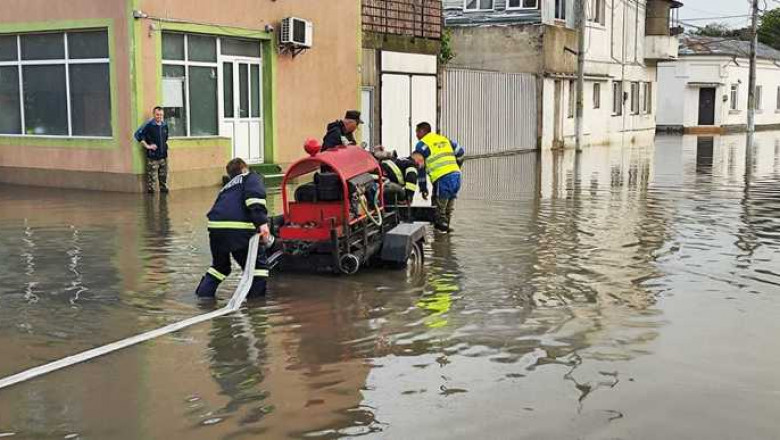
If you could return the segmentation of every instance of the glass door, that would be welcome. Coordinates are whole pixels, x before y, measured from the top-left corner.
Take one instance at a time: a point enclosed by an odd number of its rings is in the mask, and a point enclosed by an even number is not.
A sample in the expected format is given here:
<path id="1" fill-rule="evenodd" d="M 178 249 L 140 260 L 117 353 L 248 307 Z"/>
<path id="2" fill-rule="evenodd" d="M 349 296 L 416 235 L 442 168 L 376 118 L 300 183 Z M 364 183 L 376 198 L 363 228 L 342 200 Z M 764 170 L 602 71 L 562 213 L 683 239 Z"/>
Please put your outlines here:
<path id="1" fill-rule="evenodd" d="M 261 63 L 259 59 L 253 59 L 230 57 L 222 57 L 222 87 L 223 103 L 222 128 L 223 134 L 232 138 L 234 157 L 239 157 L 250 163 L 263 163 L 263 139 L 262 90 Z"/>

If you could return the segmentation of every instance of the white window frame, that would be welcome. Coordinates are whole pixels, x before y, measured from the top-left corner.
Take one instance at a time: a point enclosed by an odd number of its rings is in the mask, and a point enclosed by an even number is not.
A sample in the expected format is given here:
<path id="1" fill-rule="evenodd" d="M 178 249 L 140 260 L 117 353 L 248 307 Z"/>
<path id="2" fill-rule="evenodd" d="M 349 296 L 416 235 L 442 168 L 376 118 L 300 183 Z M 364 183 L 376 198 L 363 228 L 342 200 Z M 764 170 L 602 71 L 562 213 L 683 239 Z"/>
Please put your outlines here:
<path id="1" fill-rule="evenodd" d="M 630 109 L 632 115 L 636 115 L 640 114 L 640 89 L 639 82 L 631 82 L 630 92 Z"/>
<path id="2" fill-rule="evenodd" d="M 606 22 L 606 0 L 589 0 L 587 14 L 587 21 L 590 23 L 605 26 Z"/>
<path id="3" fill-rule="evenodd" d="M 566 0 L 553 0 L 553 5 L 554 10 L 553 11 L 554 19 L 557 20 L 565 21 L 567 13 L 566 6 L 567 3 Z M 556 13 L 560 10 L 561 14 L 560 15 Z M 560 9 L 558 8 L 560 5 Z"/>
<path id="4" fill-rule="evenodd" d="M 763 101 L 762 97 L 763 93 L 763 86 L 761 85 L 756 85 L 755 88 L 755 109 L 759 111 L 762 110 Z"/>
<path id="5" fill-rule="evenodd" d="M 776 92 L 776 111 L 780 112 L 780 86 L 778 86 Z"/>
<path id="6" fill-rule="evenodd" d="M 612 116 L 622 116 L 624 111 L 624 101 L 623 97 L 624 93 L 624 87 L 622 81 L 613 81 L 612 86 Z"/>
<path id="7" fill-rule="evenodd" d="M 63 33 L 64 59 L 32 60 L 23 60 L 21 41 L 21 36 L 29 33 L 15 34 L 17 46 L 17 61 L 0 61 L 0 67 L 18 67 L 20 114 L 21 134 L 10 134 L 0 133 L 0 137 L 24 137 L 90 139 L 113 139 L 113 134 L 117 128 L 113 126 L 113 117 L 111 127 L 112 135 L 106 136 L 93 136 L 73 135 L 71 102 L 70 95 L 70 65 L 89 64 L 109 64 L 109 85 L 111 72 L 110 58 L 70 59 L 68 45 L 68 33 L 75 33 L 89 31 L 105 31 L 108 39 L 109 51 L 111 43 L 108 28 L 93 28 L 88 29 L 76 29 L 57 31 L 53 33 Z M 23 73 L 23 66 L 45 66 L 60 65 L 64 66 L 65 74 L 66 99 L 68 130 L 68 135 L 55 135 L 27 134 L 24 106 Z M 112 114 L 116 103 L 111 100 L 111 107 Z M 113 91 L 109 87 L 109 95 Z M 31 32 L 28 34 L 34 34 L 39 32 Z"/>
<path id="8" fill-rule="evenodd" d="M 491 11 L 495 10 L 495 6 L 496 0 L 490 0 L 491 2 L 491 6 L 489 9 L 485 9 L 481 8 L 480 7 L 481 0 L 476 0 L 476 8 L 468 8 L 468 2 L 471 0 L 463 0 L 463 10 L 468 12 L 487 11 Z"/>
<path id="9" fill-rule="evenodd" d="M 519 2 L 519 6 L 510 6 L 510 2 L 513 0 L 506 0 L 506 10 L 535 10 L 539 9 L 539 0 L 533 0 L 535 4 L 531 7 L 525 6 L 523 6 L 526 0 L 518 0 Z"/>
<path id="10" fill-rule="evenodd" d="M 568 119 L 574 118 L 576 111 L 576 95 L 577 83 L 573 80 L 568 80 L 568 92 L 567 115 Z"/>
<path id="11" fill-rule="evenodd" d="M 646 115 L 652 114 L 652 82 L 643 82 L 641 88 L 641 102 L 642 100 L 641 109 L 642 113 Z"/>
<path id="12" fill-rule="evenodd" d="M 730 111 L 739 111 L 739 83 L 735 83 L 731 85 L 729 96 L 730 102 Z"/>
<path id="13" fill-rule="evenodd" d="M 220 93 L 221 89 L 221 85 L 220 81 L 222 80 L 221 69 L 219 61 L 220 49 L 219 37 L 215 35 L 206 35 L 215 38 L 216 42 L 216 46 L 215 51 L 216 61 L 212 62 L 189 61 L 188 40 L 189 33 L 173 32 L 169 34 L 180 34 L 184 36 L 184 60 L 168 60 L 161 57 L 161 66 L 169 65 L 184 66 L 185 90 L 185 95 L 187 128 L 185 136 L 171 136 L 172 139 L 176 139 L 189 138 L 194 137 L 198 138 L 219 137 L 220 125 L 222 114 L 222 106 L 219 104 L 222 97 Z M 211 67 L 217 69 L 218 74 L 217 83 L 217 134 L 211 135 L 206 135 L 192 136 L 191 117 L 191 109 L 189 71 L 189 66 L 200 67 Z"/>

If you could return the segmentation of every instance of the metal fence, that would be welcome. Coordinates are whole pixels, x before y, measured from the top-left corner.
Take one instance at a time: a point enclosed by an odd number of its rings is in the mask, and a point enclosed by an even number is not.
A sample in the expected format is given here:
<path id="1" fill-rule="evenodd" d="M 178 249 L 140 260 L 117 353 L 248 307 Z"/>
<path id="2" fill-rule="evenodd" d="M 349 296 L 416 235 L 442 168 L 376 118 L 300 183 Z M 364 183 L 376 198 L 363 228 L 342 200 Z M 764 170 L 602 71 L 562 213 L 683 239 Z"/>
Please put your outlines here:
<path id="1" fill-rule="evenodd" d="M 512 74 L 464 69 L 447 68 L 443 70 L 441 121 L 442 133 L 462 144 L 466 148 L 468 157 L 498 155 L 521 151 L 537 149 L 537 84 L 535 76 L 531 74 Z"/>
<path id="2" fill-rule="evenodd" d="M 437 40 L 441 38 L 442 24 L 442 9 L 441 0 L 362 0 L 362 31 L 427 38 Z"/>

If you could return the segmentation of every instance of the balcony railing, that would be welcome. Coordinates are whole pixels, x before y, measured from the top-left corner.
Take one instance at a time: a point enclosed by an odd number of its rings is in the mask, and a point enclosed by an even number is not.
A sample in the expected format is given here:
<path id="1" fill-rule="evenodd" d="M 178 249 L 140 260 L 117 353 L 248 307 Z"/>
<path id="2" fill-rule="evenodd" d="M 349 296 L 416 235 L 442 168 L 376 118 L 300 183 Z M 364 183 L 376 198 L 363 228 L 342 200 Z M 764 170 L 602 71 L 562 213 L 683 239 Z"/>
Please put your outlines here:
<path id="1" fill-rule="evenodd" d="M 362 0 L 362 27 L 364 32 L 371 32 L 432 39 L 440 39 L 442 30 L 442 0 Z"/>

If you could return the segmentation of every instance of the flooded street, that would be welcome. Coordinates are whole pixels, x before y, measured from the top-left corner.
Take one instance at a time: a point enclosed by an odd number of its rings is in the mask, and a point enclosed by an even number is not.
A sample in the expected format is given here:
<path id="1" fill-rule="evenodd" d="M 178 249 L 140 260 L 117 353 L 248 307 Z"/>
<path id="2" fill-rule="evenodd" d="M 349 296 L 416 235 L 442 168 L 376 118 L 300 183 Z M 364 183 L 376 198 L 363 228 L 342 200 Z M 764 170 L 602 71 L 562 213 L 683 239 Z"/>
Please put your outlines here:
<path id="1" fill-rule="evenodd" d="M 759 133 L 755 151 L 746 159 L 744 137 L 657 137 L 655 144 L 587 148 L 583 153 L 544 153 L 470 160 L 465 166 L 465 186 L 453 220 L 454 235 L 430 235 L 423 272 L 366 270 L 353 277 L 282 274 L 272 280 L 268 299 L 252 301 L 237 313 L 0 391 L 0 439 L 247 439 L 251 438 L 532 439 L 764 439 L 780 437 L 780 347 L 780 133 Z M 217 188 L 174 192 L 167 197 L 1 186 L 0 195 L 0 377 L 202 313 L 192 293 L 210 262 L 205 216 Z M 237 282 L 236 271 L 218 295 L 229 298 Z M 269 197 L 279 212 L 281 196 Z"/>

